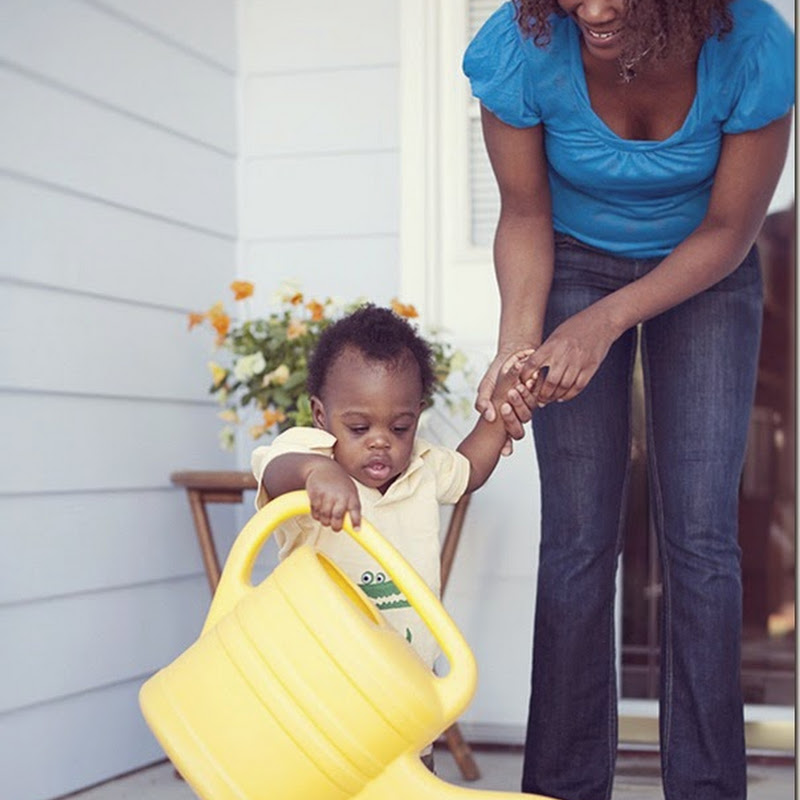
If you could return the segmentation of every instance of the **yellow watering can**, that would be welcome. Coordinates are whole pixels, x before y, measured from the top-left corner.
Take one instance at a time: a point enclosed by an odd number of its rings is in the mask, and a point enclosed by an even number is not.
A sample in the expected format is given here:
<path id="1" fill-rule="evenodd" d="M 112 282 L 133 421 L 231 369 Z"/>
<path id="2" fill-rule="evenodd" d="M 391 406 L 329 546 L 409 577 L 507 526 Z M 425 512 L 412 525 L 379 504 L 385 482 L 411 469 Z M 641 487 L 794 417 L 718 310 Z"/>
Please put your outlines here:
<path id="1" fill-rule="evenodd" d="M 308 545 L 296 550 L 256 587 L 250 582 L 255 558 L 269 535 L 289 517 L 310 512 L 307 494 L 299 490 L 274 499 L 254 515 L 234 542 L 200 638 L 173 662 L 144 683 L 139 698 L 146 721 L 180 773 L 202 800 L 391 800 L 533 798 L 529 795 L 465 789 L 440 781 L 419 762 L 418 753 L 456 720 L 474 695 L 477 667 L 466 641 L 428 586 L 366 520 L 356 532 L 347 517 L 344 529 L 382 565 L 436 637 L 451 666 L 447 675 L 439 678 L 426 667 L 401 636 L 391 629 L 369 599 L 331 562 Z"/>

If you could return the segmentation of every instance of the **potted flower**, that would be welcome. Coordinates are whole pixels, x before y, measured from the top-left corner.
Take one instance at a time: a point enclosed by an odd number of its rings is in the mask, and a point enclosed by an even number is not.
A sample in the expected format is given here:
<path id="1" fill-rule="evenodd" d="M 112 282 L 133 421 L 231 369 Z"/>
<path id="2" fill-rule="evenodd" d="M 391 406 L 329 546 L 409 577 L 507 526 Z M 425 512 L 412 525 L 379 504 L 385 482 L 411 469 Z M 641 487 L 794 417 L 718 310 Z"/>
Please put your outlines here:
<path id="1" fill-rule="evenodd" d="M 363 298 L 342 306 L 329 298 L 322 301 L 307 298 L 297 287 L 286 284 L 278 294 L 277 308 L 266 316 L 258 318 L 232 317 L 220 301 L 204 312 L 189 313 L 189 329 L 206 325 L 215 331 L 215 347 L 225 355 L 207 364 L 213 379 L 209 390 L 223 408 L 219 415 L 225 424 L 220 433 L 221 447 L 233 449 L 236 426 L 242 423 L 245 409 L 254 409 L 258 415 L 256 424 L 249 425 L 249 432 L 253 440 L 300 425 L 312 425 L 310 400 L 306 386 L 308 357 L 322 331 L 332 323 L 367 302 Z M 466 359 L 462 352 L 443 342 L 434 330 L 423 334 L 433 353 L 436 381 L 428 405 L 441 402 L 449 409 L 464 405 L 464 401 L 454 399 L 447 384 L 452 373 L 465 371 Z M 237 280 L 230 285 L 234 302 L 241 303 L 246 313 L 247 300 L 256 291 L 252 282 Z M 419 317 L 414 306 L 393 299 L 390 306 L 396 313 L 410 320 Z"/>

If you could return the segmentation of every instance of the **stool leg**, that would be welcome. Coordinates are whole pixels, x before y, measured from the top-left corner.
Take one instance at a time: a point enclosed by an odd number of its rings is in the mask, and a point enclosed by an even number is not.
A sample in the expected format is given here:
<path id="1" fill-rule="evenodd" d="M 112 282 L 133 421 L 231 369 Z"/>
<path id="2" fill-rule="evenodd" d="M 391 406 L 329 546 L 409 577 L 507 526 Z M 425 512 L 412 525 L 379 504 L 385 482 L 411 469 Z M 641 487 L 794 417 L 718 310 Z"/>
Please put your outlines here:
<path id="1" fill-rule="evenodd" d="M 198 490 L 190 489 L 187 493 L 189 503 L 195 526 L 196 533 L 201 551 L 207 578 L 212 595 L 215 591 L 220 580 L 221 570 L 213 538 L 202 492 Z"/>
<path id="2" fill-rule="evenodd" d="M 449 579 L 452 566 L 459 541 L 464 520 L 471 498 L 471 494 L 464 494 L 454 507 L 442 547 L 441 584 L 441 590 L 443 594 Z M 480 772 L 472 754 L 472 750 L 462 735 L 457 723 L 453 723 L 444 733 L 445 740 L 465 780 L 472 781 L 480 779 Z"/>
<path id="3" fill-rule="evenodd" d="M 458 724 L 455 723 L 445 730 L 443 735 L 450 750 L 465 780 L 474 781 L 480 778 L 480 771 L 473 757 L 472 751 L 469 745 L 462 736 Z"/>

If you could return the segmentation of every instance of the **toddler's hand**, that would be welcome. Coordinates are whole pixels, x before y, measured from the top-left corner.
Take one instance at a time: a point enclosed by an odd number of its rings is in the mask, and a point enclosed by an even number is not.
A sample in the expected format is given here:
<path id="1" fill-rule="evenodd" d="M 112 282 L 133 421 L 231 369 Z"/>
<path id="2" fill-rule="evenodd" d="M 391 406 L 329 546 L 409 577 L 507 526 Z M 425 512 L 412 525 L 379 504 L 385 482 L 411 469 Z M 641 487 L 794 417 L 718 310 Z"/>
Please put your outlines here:
<path id="1" fill-rule="evenodd" d="M 525 423 L 530 420 L 537 403 L 537 395 L 539 387 L 537 383 L 538 375 L 531 375 L 524 379 L 522 378 L 523 369 L 528 359 L 535 351 L 531 348 L 514 353 L 505 361 L 500 370 L 497 383 L 492 396 L 492 401 L 497 407 L 508 428 L 513 425 L 515 420 L 519 423 Z"/>
<path id="2" fill-rule="evenodd" d="M 354 529 L 359 530 L 361 521 L 360 501 L 354 481 L 335 461 L 331 460 L 315 466 L 307 475 L 305 487 L 309 495 L 312 517 L 322 524 L 330 527 L 335 531 L 341 531 L 346 513 L 350 514 L 351 521 Z"/>

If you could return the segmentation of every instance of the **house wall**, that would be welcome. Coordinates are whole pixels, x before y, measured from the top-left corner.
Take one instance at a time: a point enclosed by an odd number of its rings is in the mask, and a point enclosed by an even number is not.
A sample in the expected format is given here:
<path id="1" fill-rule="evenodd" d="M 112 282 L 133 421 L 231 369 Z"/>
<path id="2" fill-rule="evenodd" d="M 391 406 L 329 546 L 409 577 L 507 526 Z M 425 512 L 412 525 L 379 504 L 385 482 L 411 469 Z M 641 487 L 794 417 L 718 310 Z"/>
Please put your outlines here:
<path id="1" fill-rule="evenodd" d="M 283 279 L 295 279 L 308 296 L 349 300 L 362 296 L 385 303 L 398 291 L 399 156 L 398 83 L 399 59 L 398 0 L 344 0 L 338 4 L 317 0 L 290 4 L 275 0 L 242 0 L 240 20 L 242 113 L 241 275 L 256 282 L 255 309 L 265 307 Z"/>
<path id="2" fill-rule="evenodd" d="M 186 332 L 186 311 L 207 308 L 235 273 L 237 217 L 235 191 L 237 140 L 235 5 L 221 0 L 4 0 L 0 9 L 0 331 L 0 437 L 5 455 L 0 466 L 0 755 L 0 796 L 8 800 L 53 798 L 164 757 L 141 717 L 135 696 L 143 679 L 182 650 L 198 633 L 208 602 L 208 591 L 185 498 L 168 480 L 173 469 L 231 467 L 234 461 L 217 447 L 214 406 L 207 396 L 209 336 Z M 232 530 L 231 511 L 214 512 L 218 531 Z"/>

